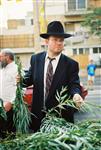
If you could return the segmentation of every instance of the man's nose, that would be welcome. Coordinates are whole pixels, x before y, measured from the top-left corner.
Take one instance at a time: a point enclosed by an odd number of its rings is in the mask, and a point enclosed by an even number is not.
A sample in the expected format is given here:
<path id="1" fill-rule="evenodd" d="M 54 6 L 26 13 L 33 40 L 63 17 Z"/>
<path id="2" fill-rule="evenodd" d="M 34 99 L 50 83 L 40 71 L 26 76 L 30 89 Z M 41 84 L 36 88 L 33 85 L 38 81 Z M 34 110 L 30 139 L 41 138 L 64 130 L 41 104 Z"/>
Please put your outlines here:
<path id="1" fill-rule="evenodd" d="M 57 40 L 57 44 L 62 44 L 64 42 L 58 41 Z"/>

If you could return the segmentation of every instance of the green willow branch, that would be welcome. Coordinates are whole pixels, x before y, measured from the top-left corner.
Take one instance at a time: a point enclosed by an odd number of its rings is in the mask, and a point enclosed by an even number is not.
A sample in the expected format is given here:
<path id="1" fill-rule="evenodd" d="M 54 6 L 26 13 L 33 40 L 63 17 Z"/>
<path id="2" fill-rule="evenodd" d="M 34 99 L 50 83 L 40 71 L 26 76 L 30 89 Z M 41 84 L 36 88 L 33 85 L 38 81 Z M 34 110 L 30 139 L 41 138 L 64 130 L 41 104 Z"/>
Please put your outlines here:
<path id="1" fill-rule="evenodd" d="M 29 110 L 28 107 L 27 103 L 25 103 L 23 97 L 24 97 L 22 85 L 23 77 L 22 67 L 21 63 L 19 59 L 17 59 L 16 63 L 18 66 L 18 76 L 19 74 L 21 81 L 20 79 L 20 83 L 17 83 L 16 97 L 14 103 L 13 107 L 14 113 L 14 117 L 13 117 L 15 128 L 16 126 L 16 131 L 19 132 L 23 133 L 27 133 L 29 129 L 29 125 L 31 120 L 31 115 Z"/>
<path id="2" fill-rule="evenodd" d="M 7 120 L 7 117 L 6 112 L 3 106 L 3 101 L 4 100 L 0 99 L 0 118 L 4 118 L 2 119 Z"/>
<path id="3" fill-rule="evenodd" d="M 67 92 L 68 94 L 68 90 L 67 87 L 62 87 L 61 92 L 60 90 L 60 94 L 57 90 L 56 95 L 56 99 L 58 103 L 57 105 L 50 110 L 48 110 L 47 115 L 52 115 L 52 114 L 57 116 L 57 114 L 60 118 L 61 117 L 61 113 L 62 109 L 68 109 L 68 108 L 64 106 L 68 106 L 71 107 L 79 111 L 84 112 L 93 112 L 93 109 L 91 108 L 96 108 L 100 110 L 101 110 L 101 106 L 99 106 L 95 104 L 93 104 L 87 101 L 84 101 L 84 102 L 81 106 L 80 108 L 76 107 L 76 106 L 75 102 L 71 99 L 69 98 Z M 55 115 L 54 113 L 55 111 Z"/>

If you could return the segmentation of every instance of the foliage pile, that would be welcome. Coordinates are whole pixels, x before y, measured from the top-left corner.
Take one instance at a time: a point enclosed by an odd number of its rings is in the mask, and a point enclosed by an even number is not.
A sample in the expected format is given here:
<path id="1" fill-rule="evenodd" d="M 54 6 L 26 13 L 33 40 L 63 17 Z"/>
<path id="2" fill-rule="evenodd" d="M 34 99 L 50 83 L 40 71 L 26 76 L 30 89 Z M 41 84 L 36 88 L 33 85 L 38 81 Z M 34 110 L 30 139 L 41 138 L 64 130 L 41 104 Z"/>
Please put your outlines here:
<path id="1" fill-rule="evenodd" d="M 42 124 L 40 128 L 39 132 L 38 132 L 31 134 L 21 134 L 16 135 L 15 139 L 9 139 L 1 140 L 0 145 L 0 150 L 14 150 L 12 149 L 19 150 L 101 150 L 101 120 L 96 120 L 86 121 L 75 124 L 70 123 L 61 118 L 61 113 L 61 109 L 64 109 L 64 105 L 68 105 L 72 107 L 76 108 L 75 104 L 70 100 L 66 97 L 68 96 L 64 94 L 66 92 L 66 88 L 62 88 L 62 91 L 59 93 L 57 92 L 56 98 L 59 103 L 56 107 L 52 108 L 49 112 L 48 111 L 46 117 L 42 120 Z M 89 110 L 89 105 L 83 105 L 82 108 L 83 111 L 85 111 Z M 60 110 L 60 111 L 56 111 L 59 110 Z M 58 116 L 60 117 L 55 117 Z"/>
<path id="2" fill-rule="evenodd" d="M 64 119 L 55 117 L 50 117 L 48 116 L 43 122 L 39 132 L 35 133 L 31 135 L 27 135 L 27 136 L 24 135 L 20 137 L 19 136 L 12 140 L 9 140 L 1 141 L 0 146 L 0 150 L 14 150 L 12 149 L 21 150 L 50 150 L 48 149 L 55 150 L 101 150 L 101 121 L 97 121 L 91 120 L 93 121 L 87 121 L 80 123 L 76 124 L 76 125 L 66 122 Z"/>

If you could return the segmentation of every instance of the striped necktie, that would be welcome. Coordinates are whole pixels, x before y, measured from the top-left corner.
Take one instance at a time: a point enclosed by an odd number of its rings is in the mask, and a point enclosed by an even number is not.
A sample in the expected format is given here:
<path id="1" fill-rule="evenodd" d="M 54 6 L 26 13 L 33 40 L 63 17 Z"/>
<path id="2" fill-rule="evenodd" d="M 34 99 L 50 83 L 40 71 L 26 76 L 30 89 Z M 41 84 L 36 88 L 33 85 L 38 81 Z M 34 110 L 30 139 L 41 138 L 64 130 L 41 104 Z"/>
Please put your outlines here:
<path id="1" fill-rule="evenodd" d="M 53 68 L 52 61 L 56 59 L 54 58 L 52 58 L 48 57 L 49 61 L 48 68 L 47 66 L 46 79 L 46 83 L 45 96 L 45 101 L 47 99 L 51 85 L 53 77 Z"/>

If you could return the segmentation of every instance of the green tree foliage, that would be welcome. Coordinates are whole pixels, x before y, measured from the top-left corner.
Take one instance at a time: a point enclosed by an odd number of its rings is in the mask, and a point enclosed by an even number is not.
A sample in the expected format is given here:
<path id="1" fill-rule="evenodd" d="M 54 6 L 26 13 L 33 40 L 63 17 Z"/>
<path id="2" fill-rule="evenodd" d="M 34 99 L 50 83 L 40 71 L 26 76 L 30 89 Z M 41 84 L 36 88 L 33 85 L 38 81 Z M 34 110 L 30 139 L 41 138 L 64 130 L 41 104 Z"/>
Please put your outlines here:
<path id="1" fill-rule="evenodd" d="M 84 16 L 84 23 L 83 21 L 82 26 L 89 27 L 90 27 L 90 30 L 91 34 L 94 34 L 100 37 L 101 40 L 101 8 L 97 8 L 93 10 L 93 12 Z"/>

